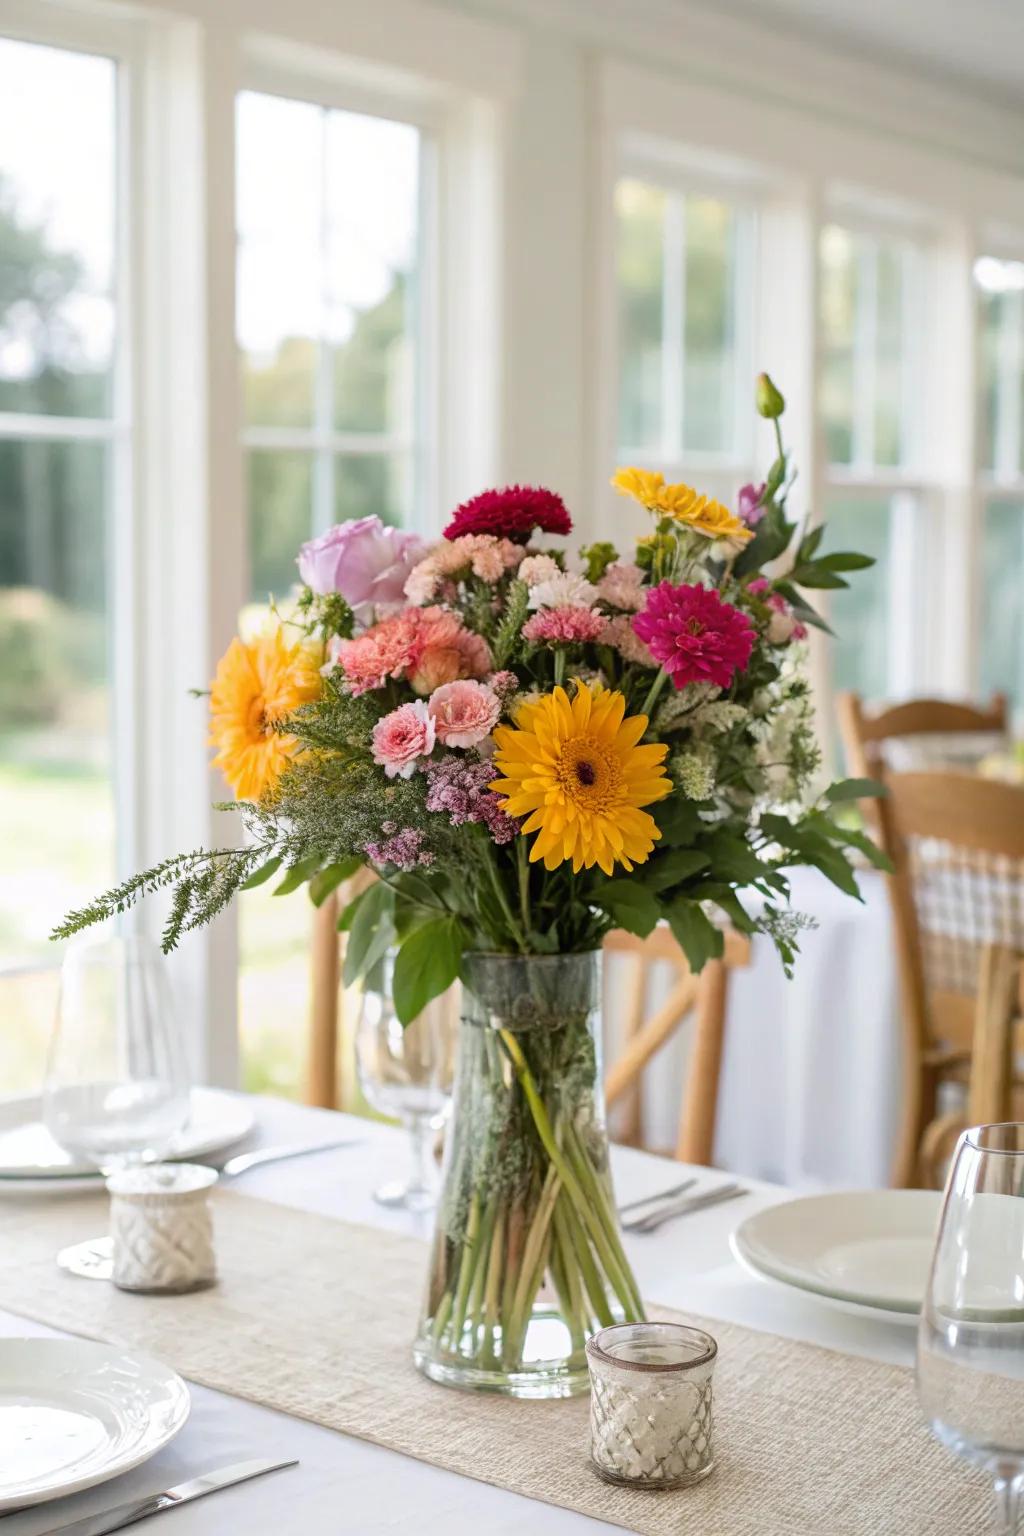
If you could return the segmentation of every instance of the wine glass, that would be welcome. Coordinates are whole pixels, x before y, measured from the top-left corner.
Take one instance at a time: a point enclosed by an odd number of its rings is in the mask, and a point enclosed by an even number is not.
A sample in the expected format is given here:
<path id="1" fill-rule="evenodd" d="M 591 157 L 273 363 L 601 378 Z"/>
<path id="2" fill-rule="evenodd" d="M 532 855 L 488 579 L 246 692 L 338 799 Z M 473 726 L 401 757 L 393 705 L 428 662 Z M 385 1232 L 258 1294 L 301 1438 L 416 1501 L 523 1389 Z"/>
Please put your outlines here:
<path id="1" fill-rule="evenodd" d="M 455 1031 L 455 1008 L 451 992 L 433 1000 L 416 1019 L 404 1027 L 397 1018 L 392 997 L 393 956 L 386 956 L 364 986 L 355 1042 L 357 1070 L 361 1089 L 369 1105 L 383 1114 L 402 1121 L 409 1132 L 411 1151 L 410 1173 L 406 1180 L 384 1184 L 374 1191 L 374 1198 L 381 1204 L 418 1211 L 428 1210 L 435 1204 L 437 1179 L 431 1148 L 432 1134 L 442 1126 L 450 1107 Z"/>
<path id="2" fill-rule="evenodd" d="M 985 1468 L 995 1482 L 1004 1536 L 1016 1536 L 1024 1508 L 1024 1123 L 1007 1123 L 974 1127 L 962 1136 L 949 1174 L 929 1282 L 918 1332 L 917 1385 L 919 1400 L 934 1435 L 957 1455 Z"/>
<path id="3" fill-rule="evenodd" d="M 94 939 L 71 948 L 64 959 L 56 1020 L 48 1055 L 43 1097 L 43 1119 L 52 1137 L 74 1160 L 95 1165 L 105 1174 L 165 1156 L 190 1114 L 189 1074 L 174 1011 L 166 960 L 155 943 L 137 934 Z M 112 1271 L 110 1239 L 96 1239 L 60 1252 L 60 1266 L 91 1278 L 108 1278 Z"/>

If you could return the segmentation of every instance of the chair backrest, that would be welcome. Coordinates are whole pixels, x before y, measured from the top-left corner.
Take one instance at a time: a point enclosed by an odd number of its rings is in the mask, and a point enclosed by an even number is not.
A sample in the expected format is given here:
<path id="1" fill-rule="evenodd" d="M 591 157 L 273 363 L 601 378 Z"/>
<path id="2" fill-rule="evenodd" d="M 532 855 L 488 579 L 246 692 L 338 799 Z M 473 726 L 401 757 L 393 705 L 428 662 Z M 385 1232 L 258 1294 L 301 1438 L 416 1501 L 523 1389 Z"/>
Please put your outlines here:
<path id="1" fill-rule="evenodd" d="M 1005 695 L 994 693 L 987 707 L 939 699 L 921 698 L 886 707 L 868 707 L 857 693 L 848 692 L 837 695 L 836 707 L 849 773 L 857 777 L 879 777 L 882 772 L 970 763 L 998 747 L 1007 735 L 1007 701 Z"/>
<path id="2" fill-rule="evenodd" d="M 936 1118 L 925 1130 L 920 1150 L 920 1169 L 926 1185 L 942 1189 L 960 1135 L 971 1125 L 996 1123 L 1019 1118 L 1022 1084 L 1014 1062 L 1019 1059 L 1021 1036 L 1024 1026 L 1024 955 L 999 944 L 986 944 L 981 956 L 976 1013 L 965 1106 Z"/>
<path id="3" fill-rule="evenodd" d="M 1024 950 L 1024 790 L 969 774 L 937 772 L 883 774 L 889 794 L 878 802 L 884 844 L 896 868 L 890 884 L 907 1022 L 912 1033 L 911 1044 L 919 1051 L 970 1051 L 981 962 L 986 945 L 1002 945 L 1012 951 Z"/>
<path id="4" fill-rule="evenodd" d="M 618 929 L 607 936 L 604 944 L 606 964 L 613 959 L 625 973 L 626 991 L 621 1048 L 605 1074 L 605 1094 L 609 1106 L 623 1105 L 624 1119 L 619 1138 L 638 1145 L 645 1145 L 640 1079 L 649 1061 L 679 1028 L 690 1011 L 695 1010 L 694 1038 L 685 1081 L 675 1154 L 680 1160 L 706 1165 L 711 1164 L 723 1047 L 729 970 L 750 964 L 750 940 L 732 930 L 726 932 L 722 959 L 708 962 L 699 976 L 692 975 L 682 950 L 667 927 L 658 926 L 645 940 Z M 648 1018 L 653 969 L 660 962 L 668 962 L 672 981 L 664 1001 Z M 613 994 L 606 984 L 606 996 Z"/>

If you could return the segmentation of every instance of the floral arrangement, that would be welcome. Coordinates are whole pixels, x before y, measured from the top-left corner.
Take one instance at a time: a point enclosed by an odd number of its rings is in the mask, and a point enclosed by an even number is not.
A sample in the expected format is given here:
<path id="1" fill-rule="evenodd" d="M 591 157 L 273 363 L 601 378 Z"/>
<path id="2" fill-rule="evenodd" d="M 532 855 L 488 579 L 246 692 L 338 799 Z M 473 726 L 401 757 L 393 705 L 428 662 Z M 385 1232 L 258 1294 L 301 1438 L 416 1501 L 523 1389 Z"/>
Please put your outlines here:
<path id="1" fill-rule="evenodd" d="M 647 469 L 620 468 L 612 484 L 648 514 L 647 530 L 629 549 L 594 542 L 571 557 L 546 541 L 572 533 L 570 513 L 554 491 L 520 486 L 483 492 L 458 508 L 434 544 L 367 518 L 335 527 L 299 552 L 300 591 L 292 617 L 248 643 L 235 639 L 218 667 L 210 699 L 215 760 L 236 796 L 247 834 L 241 846 L 182 854 L 138 875 L 64 921 L 62 936 L 132 905 L 140 896 L 170 888 L 164 948 L 217 914 L 239 891 L 281 875 L 280 895 L 304 885 L 319 904 L 364 865 L 378 876 L 344 907 L 345 983 L 391 976 L 397 1017 L 408 1024 L 461 974 L 466 988 L 454 1120 L 415 1361 L 433 1379 L 536 1397 L 586 1390 L 585 1337 L 600 1325 L 643 1316 L 643 1304 L 619 1238 L 601 1105 L 594 952 L 616 926 L 644 937 L 665 920 L 696 971 L 723 950 L 724 926 L 770 935 L 788 969 L 804 919 L 788 908 L 788 869 L 810 864 L 855 896 L 850 848 L 883 863 L 870 841 L 835 814 L 842 802 L 874 790 L 861 780 L 818 789 L 819 761 L 804 662 L 807 625 L 821 624 L 806 591 L 845 586 L 845 573 L 871 563 L 858 553 L 821 553 L 822 527 L 800 528 L 785 514 L 792 473 L 779 430 L 782 397 L 762 375 L 757 408 L 774 423 L 779 452 L 762 485 L 743 487 L 736 511 Z"/>
<path id="2" fill-rule="evenodd" d="M 602 541 L 581 549 L 576 559 L 538 538 L 570 534 L 572 517 L 556 492 L 522 485 L 484 492 L 455 509 L 441 539 L 431 544 L 370 517 L 338 526 L 303 547 L 297 561 L 302 585 L 293 616 L 247 643 L 236 638 L 219 664 L 210 697 L 214 759 L 234 793 L 247 830 L 243 846 L 182 854 L 134 877 L 61 924 L 59 937 L 123 910 L 144 894 L 173 886 L 164 935 L 165 949 L 221 910 L 237 892 L 282 874 L 281 894 L 305 884 L 318 904 L 363 864 L 380 876 L 345 910 L 347 982 L 357 979 L 395 948 L 395 1005 L 406 1022 L 456 978 L 464 951 L 551 954 L 592 950 L 612 926 L 646 936 L 661 919 L 669 924 L 695 971 L 723 949 L 722 922 L 770 935 L 788 969 L 804 918 L 788 909 L 788 868 L 809 863 L 856 896 L 849 849 L 883 862 L 871 842 L 833 813 L 837 803 L 872 791 L 859 780 L 815 792 L 819 763 L 803 646 L 808 624 L 823 627 L 806 590 L 846 586 L 844 574 L 872 563 L 855 552 L 820 553 L 824 527 L 798 528 L 785 512 L 793 472 L 781 438 L 782 396 L 762 374 L 756 405 L 774 424 L 779 452 L 762 485 L 743 487 L 736 511 L 647 469 L 620 468 L 611 483 L 650 515 L 649 530 L 627 551 Z M 757 913 L 747 913 L 742 892 L 758 892 Z"/>

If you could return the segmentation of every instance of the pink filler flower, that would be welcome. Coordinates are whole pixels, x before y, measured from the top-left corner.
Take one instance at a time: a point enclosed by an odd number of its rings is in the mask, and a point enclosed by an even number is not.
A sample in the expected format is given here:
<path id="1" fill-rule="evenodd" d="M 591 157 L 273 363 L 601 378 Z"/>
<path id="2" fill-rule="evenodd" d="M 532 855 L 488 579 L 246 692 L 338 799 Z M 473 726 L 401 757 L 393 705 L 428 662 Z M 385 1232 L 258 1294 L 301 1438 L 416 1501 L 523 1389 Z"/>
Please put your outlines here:
<path id="1" fill-rule="evenodd" d="M 647 643 L 653 655 L 679 689 L 692 682 L 708 682 L 723 688 L 728 687 L 735 673 L 747 666 L 754 643 L 755 631 L 748 616 L 722 600 L 717 591 L 695 584 L 674 585 L 665 580 L 650 592 L 645 609 L 631 620 L 635 634 Z"/>
<path id="2" fill-rule="evenodd" d="M 435 744 L 435 726 L 424 701 L 418 700 L 401 706 L 379 720 L 372 730 L 372 752 L 374 760 L 383 767 L 388 778 L 413 776 L 420 758 L 429 756 Z"/>

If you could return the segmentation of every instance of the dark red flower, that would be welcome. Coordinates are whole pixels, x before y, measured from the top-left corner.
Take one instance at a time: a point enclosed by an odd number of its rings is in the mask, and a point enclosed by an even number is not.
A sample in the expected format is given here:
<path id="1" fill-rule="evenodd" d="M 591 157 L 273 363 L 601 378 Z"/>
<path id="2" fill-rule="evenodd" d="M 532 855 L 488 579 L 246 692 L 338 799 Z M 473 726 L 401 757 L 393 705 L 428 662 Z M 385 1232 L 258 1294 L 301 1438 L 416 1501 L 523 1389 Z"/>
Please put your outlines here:
<path id="1" fill-rule="evenodd" d="M 708 682 L 723 688 L 728 687 L 735 673 L 747 666 L 754 643 L 754 629 L 748 616 L 722 600 L 717 591 L 697 584 L 675 586 L 666 580 L 651 590 L 644 610 L 633 618 L 632 625 L 636 635 L 646 643 L 678 689 L 691 682 Z"/>
<path id="2" fill-rule="evenodd" d="M 514 485 L 500 490 L 486 490 L 457 507 L 443 534 L 449 541 L 468 534 L 489 534 L 525 543 L 534 530 L 563 535 L 571 532 L 572 520 L 560 495 L 544 488 Z"/>

